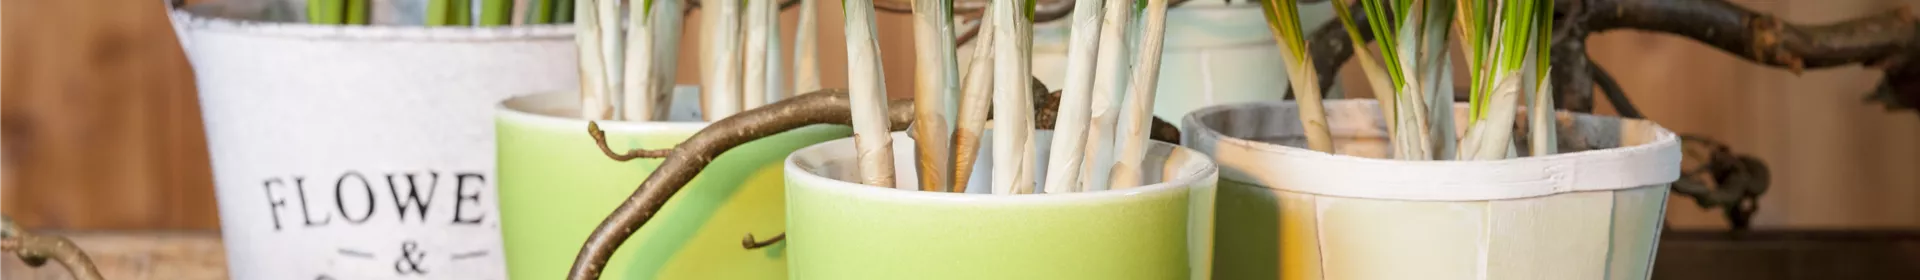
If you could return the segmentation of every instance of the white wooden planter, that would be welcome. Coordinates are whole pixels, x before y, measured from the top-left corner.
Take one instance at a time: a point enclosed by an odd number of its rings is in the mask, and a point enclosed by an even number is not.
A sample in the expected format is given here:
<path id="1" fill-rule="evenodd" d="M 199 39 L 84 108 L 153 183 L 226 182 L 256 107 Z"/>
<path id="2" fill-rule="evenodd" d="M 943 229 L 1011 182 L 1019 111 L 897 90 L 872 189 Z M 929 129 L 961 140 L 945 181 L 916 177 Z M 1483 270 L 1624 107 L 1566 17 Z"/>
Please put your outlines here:
<path id="1" fill-rule="evenodd" d="M 1670 183 L 1678 178 L 1680 150 L 1675 134 L 1648 121 L 1561 113 L 1562 154 L 1491 161 L 1399 161 L 1380 159 L 1388 155 L 1385 124 L 1372 100 L 1343 100 L 1325 102 L 1338 156 L 1299 148 L 1303 138 L 1294 103 L 1251 103 L 1216 106 L 1199 110 L 1186 117 L 1185 143 L 1216 158 L 1222 168 L 1217 214 L 1216 276 L 1235 279 L 1648 279 Z"/>
<path id="2" fill-rule="evenodd" d="M 498 102 L 514 94 L 576 90 L 577 69 L 571 27 L 558 25 L 491 28 L 430 28 L 415 26 L 318 26 L 292 23 L 302 12 L 298 1 L 211 1 L 169 11 L 196 75 L 213 168 L 230 276 L 236 279 L 505 279 L 494 184 L 493 110 Z"/>
<path id="3" fill-rule="evenodd" d="M 1191 111 L 1211 105 L 1282 99 L 1289 85 L 1281 53 L 1257 3 L 1250 1 L 1189 1 L 1168 11 L 1166 36 L 1162 54 L 1160 80 L 1154 115 L 1170 120 L 1176 119 Z M 1065 77 L 1070 20 L 1062 19 L 1051 22 L 1035 24 L 1033 35 L 1033 74 L 1051 89 L 1057 90 L 1062 87 Z M 1331 2 L 1323 2 L 1300 5 L 1303 28 L 1312 30 L 1334 19 Z M 970 64 L 973 44 L 969 43 L 958 51 L 961 66 Z M 1334 91 L 1332 85 L 1322 87 Z"/>

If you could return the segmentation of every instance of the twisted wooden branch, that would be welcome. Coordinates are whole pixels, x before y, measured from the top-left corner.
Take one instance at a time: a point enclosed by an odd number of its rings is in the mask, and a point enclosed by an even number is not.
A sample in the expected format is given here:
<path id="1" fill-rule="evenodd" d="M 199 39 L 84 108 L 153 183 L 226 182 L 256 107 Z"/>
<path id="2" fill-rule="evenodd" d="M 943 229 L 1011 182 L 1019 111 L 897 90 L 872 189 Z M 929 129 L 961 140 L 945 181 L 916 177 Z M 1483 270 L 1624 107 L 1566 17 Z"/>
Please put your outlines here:
<path id="1" fill-rule="evenodd" d="M 715 122 L 674 147 L 658 168 L 654 170 L 632 195 L 617 208 L 594 230 L 577 255 L 568 277 L 574 280 L 598 279 L 607 262 L 622 243 L 653 217 L 669 199 L 696 176 L 721 154 L 744 143 L 802 127 L 818 124 L 850 125 L 850 111 L 847 91 L 839 89 L 826 89 L 801 95 L 772 104 L 743 112 Z M 904 130 L 912 120 L 912 100 L 897 100 L 890 103 L 888 110 L 888 121 L 892 131 Z M 1156 121 L 1156 140 L 1178 142 L 1178 132 L 1168 123 Z M 1040 129 L 1051 129 L 1052 122 L 1036 122 Z M 1047 92 L 1044 87 L 1035 81 L 1036 92 Z M 603 151 L 610 152 L 603 141 L 597 141 Z M 1050 113 L 1055 108 L 1045 108 L 1037 113 Z M 1054 96 L 1035 100 L 1058 99 Z"/>
<path id="2" fill-rule="evenodd" d="M 79 280 L 98 280 L 102 279 L 97 269 L 86 254 L 69 240 L 62 237 L 37 235 L 26 232 L 13 223 L 10 218 L 0 217 L 0 252 L 11 253 L 19 258 L 30 267 L 39 267 L 43 265 L 50 259 L 59 263 L 66 268 L 71 276 Z"/>

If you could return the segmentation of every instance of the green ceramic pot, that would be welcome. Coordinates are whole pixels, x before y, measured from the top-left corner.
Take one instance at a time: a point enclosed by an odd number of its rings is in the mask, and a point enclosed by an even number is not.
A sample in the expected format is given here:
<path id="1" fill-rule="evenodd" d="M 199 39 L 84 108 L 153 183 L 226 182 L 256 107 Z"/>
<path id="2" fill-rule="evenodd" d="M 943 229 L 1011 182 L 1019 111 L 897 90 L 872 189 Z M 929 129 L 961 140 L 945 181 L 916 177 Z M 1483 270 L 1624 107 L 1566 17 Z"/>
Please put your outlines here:
<path id="1" fill-rule="evenodd" d="M 1144 181 L 1152 184 L 1135 188 L 1059 194 L 1003 195 L 930 192 L 877 187 L 845 181 L 855 177 L 855 149 L 850 138 L 823 143 L 794 152 L 787 162 L 788 236 L 789 272 L 796 279 L 1210 279 L 1214 199 L 1217 170 L 1210 160 L 1195 151 L 1157 142 L 1148 156 Z M 914 186 L 911 141 L 904 133 L 894 133 L 898 185 Z M 973 180 L 972 190 L 989 189 L 984 180 Z M 1046 141 L 1038 141 L 1038 155 L 1046 155 Z M 990 147 L 983 147 L 982 161 L 990 161 Z"/>
<path id="2" fill-rule="evenodd" d="M 622 163 L 606 158 L 586 132 L 587 122 L 578 118 L 577 93 L 551 93 L 505 100 L 498 110 L 496 122 L 501 223 L 509 274 L 512 279 L 559 279 L 565 277 L 579 249 L 593 229 L 637 187 L 660 164 L 658 159 L 642 159 Z M 785 279 L 788 266 L 783 249 L 745 250 L 740 243 L 745 234 L 771 236 L 784 230 L 781 162 L 791 151 L 816 143 L 851 135 L 845 126 L 822 126 L 804 128 L 748 143 L 723 154 L 666 204 L 656 217 L 623 245 L 610 261 L 603 279 Z M 670 148 L 706 126 L 701 122 L 631 122 L 603 121 L 598 125 L 607 132 L 610 145 L 619 151 L 635 147 L 654 149 Z"/>

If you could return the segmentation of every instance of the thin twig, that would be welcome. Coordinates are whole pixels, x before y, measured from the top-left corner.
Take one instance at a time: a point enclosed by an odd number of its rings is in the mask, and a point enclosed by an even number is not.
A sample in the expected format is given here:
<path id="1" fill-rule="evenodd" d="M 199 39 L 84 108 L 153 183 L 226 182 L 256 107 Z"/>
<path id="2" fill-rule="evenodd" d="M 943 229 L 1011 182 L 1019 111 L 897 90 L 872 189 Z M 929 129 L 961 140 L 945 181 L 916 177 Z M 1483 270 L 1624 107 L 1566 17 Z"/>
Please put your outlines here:
<path id="1" fill-rule="evenodd" d="M 1603 94 L 1613 106 L 1618 115 L 1628 118 L 1639 119 L 1646 119 L 1645 115 L 1639 111 L 1624 92 L 1619 83 L 1602 67 L 1595 63 L 1588 63 L 1588 68 L 1594 82 L 1599 87 Z"/>
<path id="2" fill-rule="evenodd" d="M 0 217 L 0 252 L 10 253 L 19 258 L 31 267 L 39 267 L 50 259 L 64 266 L 71 276 L 79 280 L 98 280 L 102 278 L 96 267 L 84 251 L 67 239 L 59 236 L 45 236 L 28 233 L 14 224 L 10 218 Z"/>
<path id="3" fill-rule="evenodd" d="M 600 150 L 612 160 L 623 162 L 638 158 L 661 158 L 666 156 L 671 153 L 671 149 L 649 149 L 635 148 L 630 150 L 625 153 L 616 153 L 610 148 L 604 132 L 597 126 L 597 122 L 589 121 L 588 132 L 593 139 Z"/>
<path id="4" fill-rule="evenodd" d="M 756 249 L 770 246 L 783 240 L 787 237 L 785 233 L 781 233 L 771 238 L 764 240 L 756 240 L 754 236 L 749 232 L 743 239 L 742 244 L 745 249 Z"/>

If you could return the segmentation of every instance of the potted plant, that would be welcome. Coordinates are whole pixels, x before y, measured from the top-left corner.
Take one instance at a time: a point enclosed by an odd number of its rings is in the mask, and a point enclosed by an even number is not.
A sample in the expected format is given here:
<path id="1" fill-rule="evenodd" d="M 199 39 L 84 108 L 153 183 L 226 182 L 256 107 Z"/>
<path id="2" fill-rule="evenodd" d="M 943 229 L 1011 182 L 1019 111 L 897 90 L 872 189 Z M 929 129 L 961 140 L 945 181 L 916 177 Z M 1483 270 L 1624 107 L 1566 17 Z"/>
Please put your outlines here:
<path id="1" fill-rule="evenodd" d="M 177 5 L 168 11 L 195 73 L 213 168 L 231 277 L 256 279 L 371 278 L 424 276 L 469 279 L 498 278 L 504 275 L 497 202 L 491 106 L 515 93 L 572 90 L 577 79 L 572 27 L 540 21 L 552 11 L 514 11 L 512 1 L 285 0 L 236 0 Z"/>
<path id="2" fill-rule="evenodd" d="M 787 234 L 746 235 L 741 250 L 783 245 L 794 277 L 896 277 L 943 271 L 926 277 L 1097 277 L 1132 271 L 1145 275 L 1207 278 L 1209 259 L 1213 167 L 1196 153 L 1163 143 L 1152 144 L 1147 137 L 1174 142 L 1172 126 L 1152 118 L 1152 90 L 1136 91 L 1123 95 L 1134 103 L 1108 131 L 1116 141 L 1099 150 L 1114 154 L 1109 161 L 1069 165 L 1097 152 L 1049 153 L 1046 147 L 1083 148 L 1099 137 L 1090 137 L 1095 49 L 1100 38 L 1092 35 L 1076 41 L 1075 77 L 1057 94 L 1032 81 L 1029 42 L 1032 22 L 1020 11 L 1034 2 L 999 1 L 988 16 L 994 27 L 981 40 L 996 47 L 975 52 L 975 57 L 995 63 L 971 65 L 963 80 L 954 59 L 946 12 L 939 1 L 915 2 L 916 23 L 929 32 L 917 40 L 921 67 L 916 73 L 921 84 L 914 100 L 886 102 L 882 97 L 872 20 L 876 3 L 852 0 L 841 6 L 846 9 L 851 91 L 824 90 L 800 95 L 719 120 L 663 154 L 666 160 L 593 234 L 579 252 L 570 279 L 600 278 L 621 244 L 656 221 L 703 171 L 715 171 L 714 156 L 742 148 L 749 141 L 818 124 L 853 125 L 854 138 L 815 145 L 788 157 Z M 1092 254 L 1100 257 L 1066 261 L 1099 266 L 1056 266 L 962 271 L 973 263 L 1025 263 L 1046 256 L 1038 254 L 979 255 L 994 248 L 1039 252 L 1045 248 L 1021 245 L 1039 242 L 1071 247 L 1080 254 L 1154 249 L 1167 255 Z M 953 244 L 885 253 L 847 248 L 904 248 L 921 233 L 950 232 L 963 228 L 1001 233 L 958 237 Z M 1112 5 L 1081 4 L 1089 23 L 1076 28 L 1117 28 L 1130 20 L 1100 21 L 1099 14 L 1142 12 L 1142 8 L 1115 0 Z M 1156 50 L 1164 33 L 1166 0 L 1147 2 L 1143 42 L 1151 42 L 1146 49 Z M 884 223 L 902 218 L 934 222 L 928 227 L 892 226 L 863 234 L 893 236 L 889 239 L 837 238 L 872 227 L 848 220 Z M 1021 226 L 1016 217 L 1028 211 L 1061 213 L 1030 218 L 1081 222 L 1085 227 L 1056 228 Z M 1139 88 L 1152 89 L 1160 67 L 1143 66 L 1126 71 Z M 1107 230 L 1140 232 L 1121 244 L 1088 241 L 1084 235 Z M 885 260 L 898 269 L 867 270 L 868 260 Z M 1160 53 L 1148 50 L 1136 60 L 1154 66 Z M 1091 179 L 1095 169 L 1113 169 L 1114 178 Z M 1029 233 L 1051 233 L 1042 240 L 1020 241 Z M 954 116 L 953 129 L 943 128 L 948 116 Z M 938 217 L 907 214 L 945 212 Z M 954 106 L 943 106 L 943 100 L 958 100 Z M 911 127 L 911 133 L 890 133 Z"/>
<path id="3" fill-rule="evenodd" d="M 658 179 L 649 172 L 682 168 L 672 163 L 687 159 L 668 152 L 679 146 L 704 144 L 695 132 L 725 125 L 730 116 L 752 112 L 772 102 L 791 99 L 783 82 L 777 19 L 780 4 L 773 1 L 641 1 L 591 0 L 578 2 L 578 69 L 580 90 L 535 92 L 500 102 L 496 114 L 501 216 L 507 267 L 513 278 L 548 278 L 568 272 L 577 247 L 591 236 L 616 231 L 631 239 L 603 244 L 628 248 L 617 255 L 606 255 L 620 265 L 592 267 L 595 274 L 625 279 L 774 279 L 787 277 L 786 253 L 745 250 L 734 244 L 744 235 L 777 233 L 784 228 L 782 160 L 795 149 L 848 135 L 845 126 L 820 125 L 801 127 L 748 142 L 735 143 L 737 149 L 700 158 L 712 166 L 697 176 L 677 177 L 685 182 L 681 191 L 668 195 L 676 201 L 647 216 L 665 225 L 632 230 L 597 228 L 606 213 L 632 206 L 620 196 L 650 189 L 639 183 Z M 685 8 L 697 5 L 707 12 L 693 36 L 703 48 L 701 86 L 674 86 Z M 811 69 L 814 53 L 796 53 L 796 69 Z M 802 76 L 796 88 L 817 87 L 818 79 Z M 635 217 L 615 216 L 608 221 Z"/>
<path id="4" fill-rule="evenodd" d="M 1204 108 L 1186 117 L 1188 144 L 1215 157 L 1222 167 L 1215 273 L 1234 278 L 1321 279 L 1325 278 L 1540 279 L 1577 278 L 1643 279 L 1649 278 L 1669 187 L 1680 175 L 1680 138 L 1650 121 L 1552 111 L 1554 107 L 1590 112 L 1592 84 L 1601 77 L 1585 58 L 1578 44 L 1589 31 L 1623 27 L 1673 31 L 1713 43 L 1717 34 L 1689 33 L 1698 26 L 1678 26 L 1683 22 L 1714 23 L 1713 18 L 1751 18 L 1756 15 L 1720 1 L 1589 1 L 1570 9 L 1557 1 L 1364 1 L 1334 3 L 1343 30 L 1327 28 L 1309 35 L 1299 27 L 1290 1 L 1269 1 L 1267 15 L 1284 50 L 1298 103 L 1245 103 Z M 1350 56 L 1365 70 L 1378 100 L 1314 101 L 1316 85 L 1329 82 L 1331 70 Z M 1812 60 L 1825 65 L 1878 55 L 1831 49 L 1795 49 L 1796 42 L 1747 46 L 1783 56 L 1756 56 L 1764 62 L 1779 60 L 1790 66 Z M 1466 104 L 1455 103 L 1448 54 L 1450 32 L 1458 31 L 1469 83 Z M 1860 21 L 1821 29 L 1836 34 L 1892 25 L 1912 26 L 1909 20 Z M 1773 36 L 1781 26 L 1736 31 L 1732 36 Z M 1716 45 L 1733 52 L 1755 51 L 1736 45 Z M 1909 40 L 1910 33 L 1890 32 L 1883 35 Z M 1377 55 L 1363 44 L 1367 39 L 1378 43 Z M 1802 36 L 1795 40 L 1837 39 L 1841 37 Z"/>

